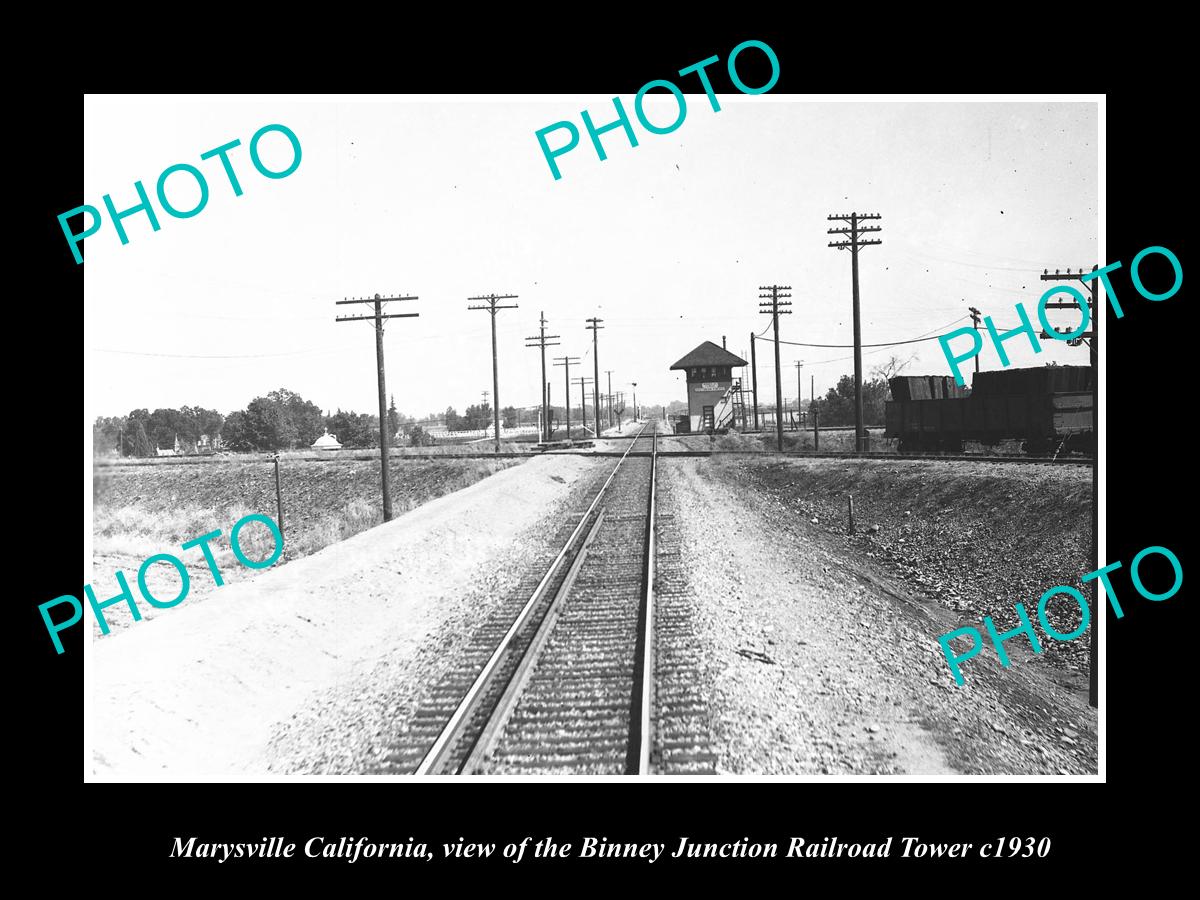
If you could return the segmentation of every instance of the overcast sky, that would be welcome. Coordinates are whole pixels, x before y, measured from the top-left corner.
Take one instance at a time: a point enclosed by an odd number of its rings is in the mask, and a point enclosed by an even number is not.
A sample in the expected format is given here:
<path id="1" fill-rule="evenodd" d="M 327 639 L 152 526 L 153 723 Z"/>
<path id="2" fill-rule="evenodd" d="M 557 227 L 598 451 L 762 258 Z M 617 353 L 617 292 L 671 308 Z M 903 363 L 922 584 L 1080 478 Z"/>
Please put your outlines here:
<path id="1" fill-rule="evenodd" d="M 640 146 L 632 149 L 619 129 L 602 136 L 609 158 L 599 162 L 584 131 L 579 147 L 558 159 L 564 177 L 554 181 L 534 136 L 537 129 L 590 110 L 597 125 L 611 120 L 611 97 L 565 97 L 519 102 L 440 100 L 214 100 L 88 97 L 85 106 L 85 202 L 101 208 L 107 192 L 119 210 L 137 203 L 132 182 L 141 179 L 151 197 L 160 171 L 177 162 L 195 164 L 209 179 L 209 205 L 192 219 L 173 219 L 157 208 L 162 230 L 154 233 L 141 213 L 125 220 L 131 243 L 122 247 L 110 221 L 85 242 L 87 417 L 188 404 L 230 411 L 275 388 L 286 387 L 326 409 L 376 410 L 375 347 L 368 323 L 333 323 L 343 296 L 406 293 L 421 299 L 388 307 L 421 317 L 392 321 L 385 330 L 388 388 L 405 414 L 465 407 L 493 388 L 488 313 L 467 311 L 468 297 L 491 292 L 520 295 L 498 318 L 501 403 L 528 406 L 539 403 L 539 352 L 524 346 L 542 310 L 562 343 L 551 354 L 581 356 L 589 376 L 594 365 L 586 317 L 604 318 L 599 347 L 602 388 L 610 368 L 615 391 L 636 380 L 643 404 L 685 399 L 681 375 L 668 367 L 705 339 L 748 357 L 750 333 L 770 325 L 757 311 L 759 284 L 792 285 L 793 314 L 780 320 L 784 340 L 844 345 L 851 342 L 850 254 L 828 248 L 826 215 L 854 210 L 882 213 L 882 245 L 860 253 L 863 342 L 876 343 L 939 334 L 966 323 L 967 306 L 976 305 L 1003 327 L 1018 324 L 1012 305 L 1023 300 L 1035 323 L 1040 270 L 1103 264 L 1097 249 L 1097 110 L 1094 103 L 811 103 L 794 98 L 721 96 L 717 114 L 702 95 L 689 95 L 687 120 L 672 135 L 650 135 L 633 119 Z M 252 167 L 246 146 L 257 128 L 275 122 L 292 128 L 304 148 L 301 166 L 287 178 L 269 181 Z M 794 398 L 798 359 L 820 394 L 853 368 L 850 350 L 782 347 L 785 398 Z M 866 373 L 893 354 L 918 355 L 908 374 L 949 374 L 936 341 L 864 353 Z M 1087 364 L 1087 349 L 1047 343 L 1036 357 L 1023 337 L 1006 343 L 1014 365 Z M 230 156 L 245 194 L 235 198 L 217 160 L 200 161 L 201 153 L 237 138 L 243 142 Z M 286 139 L 273 133 L 261 145 L 265 163 L 278 170 L 291 159 Z M 174 175 L 168 193 L 185 210 L 198 196 L 186 175 Z M 652 121 L 669 123 L 676 107 L 670 96 L 646 104 Z M 759 344 L 759 385 L 772 384 L 770 346 Z M 562 400 L 562 368 L 550 369 L 554 402 Z M 1059 310 L 1053 321 L 1073 328 L 1079 317 Z M 984 369 L 1000 368 L 990 345 L 983 356 Z"/>

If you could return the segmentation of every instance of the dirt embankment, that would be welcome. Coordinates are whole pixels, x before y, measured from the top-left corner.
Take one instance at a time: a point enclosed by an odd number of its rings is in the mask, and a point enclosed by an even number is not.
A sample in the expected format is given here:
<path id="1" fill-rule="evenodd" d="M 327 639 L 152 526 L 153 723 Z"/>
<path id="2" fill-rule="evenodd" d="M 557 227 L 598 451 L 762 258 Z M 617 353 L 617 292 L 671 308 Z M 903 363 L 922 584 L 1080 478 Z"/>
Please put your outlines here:
<path id="1" fill-rule="evenodd" d="M 1075 586 L 1092 602 L 1090 586 L 1080 586 L 1079 577 L 1092 570 L 1092 469 L 1084 466 L 1046 466 L 926 461 L 743 460 L 720 464 L 721 476 L 740 488 L 751 488 L 775 499 L 830 545 L 862 557 L 890 577 L 903 581 L 912 592 L 959 614 L 963 624 L 982 628 L 982 616 L 991 615 L 1000 631 L 1019 625 L 1013 604 L 1020 601 L 1036 627 L 1036 603 L 1045 591 L 1057 585 Z M 1089 634 L 1070 641 L 1043 640 L 1044 657 L 1068 673 L 1087 673 Z M 1048 618 L 1060 633 L 1071 633 L 1079 624 L 1081 613 L 1069 597 L 1058 597 L 1049 605 Z M 854 500 L 856 535 L 848 535 L 848 497 Z"/>
<path id="2" fill-rule="evenodd" d="M 562 518 L 581 484 L 592 478 L 597 463 L 576 457 L 538 458 L 425 504 L 385 524 L 239 583 L 216 589 L 207 602 L 162 611 L 158 619 L 98 640 L 93 648 L 89 724 L 95 774 L 110 778 L 221 778 L 233 774 L 275 771 L 360 771 L 353 763 L 378 750 L 385 731 L 452 651 L 504 591 L 498 581 L 521 572 L 512 555 L 544 537 L 547 518 Z"/>
<path id="3" fill-rule="evenodd" d="M 1034 654 L 1023 637 L 1007 642 L 1011 665 L 1002 668 L 990 646 L 964 666 L 966 684 L 955 685 L 936 638 L 962 624 L 978 625 L 980 594 L 970 592 L 976 570 L 1003 629 L 1002 604 L 1012 617 L 1008 578 L 1018 592 L 1031 564 L 1057 582 L 1087 554 L 1063 550 L 1073 519 L 1051 520 L 1049 509 L 1012 510 L 1006 526 L 990 508 L 1020 486 L 1046 488 L 1046 476 L 1026 471 L 965 473 L 957 467 L 947 481 L 962 481 L 942 494 L 941 473 L 920 463 L 903 471 L 888 471 L 899 463 L 773 460 L 741 457 L 737 460 L 668 460 L 661 473 L 679 504 L 683 564 L 712 681 L 707 685 L 710 729 L 722 772 L 945 775 L 964 774 L 1088 774 L 1097 768 L 1097 712 L 1088 706 L 1083 675 Z M 861 521 L 881 526 L 874 535 L 845 536 L 845 486 L 871 513 Z M 986 536 L 967 537 L 979 550 L 966 562 L 949 536 L 980 526 L 990 516 Z M 1022 535 L 1025 514 L 1039 518 L 1036 533 Z M 1085 651 L 1086 637 L 1059 646 Z"/>
<path id="4" fill-rule="evenodd" d="M 217 590 L 199 549 L 180 551 L 180 544 L 218 529 L 222 535 L 212 542 L 217 565 L 226 583 L 234 583 L 256 575 L 236 562 L 229 546 L 229 531 L 237 520 L 250 513 L 261 513 L 277 518 L 274 467 L 269 460 L 234 461 L 202 463 L 96 467 L 93 484 L 94 586 L 99 600 L 117 594 L 116 570 L 123 570 L 132 585 L 141 562 L 155 553 L 173 553 L 187 564 L 191 589 L 185 602 L 194 604 Z M 382 523 L 381 480 L 378 460 L 292 460 L 281 462 L 281 487 L 285 544 L 280 564 L 308 555 Z M 457 491 L 519 462 L 512 459 L 458 459 L 450 457 L 433 460 L 399 459 L 390 466 L 393 511 L 398 516 L 440 496 Z M 147 582 L 154 595 L 168 599 L 179 594 L 179 577 L 167 563 L 150 568 Z M 274 545 L 266 528 L 256 525 L 239 535 L 249 557 L 262 560 L 270 556 Z M 115 632 L 133 622 L 124 604 L 108 608 L 105 619 Z M 159 612 L 144 603 L 143 616 L 151 619 Z"/>

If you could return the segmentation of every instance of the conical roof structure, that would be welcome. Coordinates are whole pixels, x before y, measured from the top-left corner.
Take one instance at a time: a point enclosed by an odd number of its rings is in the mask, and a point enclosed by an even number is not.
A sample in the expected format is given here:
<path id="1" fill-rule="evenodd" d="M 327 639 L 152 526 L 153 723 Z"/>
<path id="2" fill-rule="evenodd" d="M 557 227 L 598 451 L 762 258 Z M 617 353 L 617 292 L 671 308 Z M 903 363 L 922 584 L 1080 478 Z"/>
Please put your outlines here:
<path id="1" fill-rule="evenodd" d="M 336 435 L 331 435 L 326 427 L 323 435 L 313 442 L 312 448 L 318 450 L 340 450 L 342 445 L 338 442 Z"/>

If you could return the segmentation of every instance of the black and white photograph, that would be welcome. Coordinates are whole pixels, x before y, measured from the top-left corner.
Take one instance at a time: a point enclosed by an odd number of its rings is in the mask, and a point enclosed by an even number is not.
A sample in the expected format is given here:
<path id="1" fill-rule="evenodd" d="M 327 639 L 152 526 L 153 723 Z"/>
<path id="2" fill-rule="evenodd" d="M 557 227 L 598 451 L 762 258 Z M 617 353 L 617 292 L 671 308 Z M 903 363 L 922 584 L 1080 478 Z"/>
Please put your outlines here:
<path id="1" fill-rule="evenodd" d="M 725 779 L 942 782 L 1000 776 L 1102 779 L 1097 622 L 1107 609 L 1101 463 L 1105 308 L 1103 96 L 796 95 L 769 90 L 766 51 L 747 46 L 732 80 L 723 47 L 708 91 L 693 72 L 626 95 L 86 95 L 82 207 L 61 220 L 66 258 L 83 259 L 88 587 L 43 607 L 46 646 L 84 631 L 86 781 L 210 782 L 470 776 L 488 780 Z M 1139 265 L 1146 292 L 1168 292 L 1174 256 L 1152 252 Z M 1139 560 L 1148 590 L 1164 595 L 1176 558 Z M 1111 279 L 1127 309 L 1139 304 L 1127 257 Z"/>

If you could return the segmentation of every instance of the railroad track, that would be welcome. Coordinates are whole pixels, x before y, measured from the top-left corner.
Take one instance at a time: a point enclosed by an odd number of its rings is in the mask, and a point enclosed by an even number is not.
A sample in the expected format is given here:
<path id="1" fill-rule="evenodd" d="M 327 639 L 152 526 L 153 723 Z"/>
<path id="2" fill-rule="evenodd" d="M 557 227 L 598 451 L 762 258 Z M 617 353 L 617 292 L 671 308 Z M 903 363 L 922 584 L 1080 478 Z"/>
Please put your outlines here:
<path id="1" fill-rule="evenodd" d="M 654 602 L 656 430 L 642 429 L 567 535 L 523 603 L 507 602 L 484 624 L 417 711 L 403 745 L 384 758 L 384 770 L 418 774 L 539 773 L 646 774 L 650 769 L 654 677 Z"/>
<path id="2" fill-rule="evenodd" d="M 905 454 L 882 452 L 832 452 L 753 450 L 660 450 L 656 451 L 659 457 L 764 456 L 779 456 L 794 458 L 901 460 L 992 463 L 1058 466 L 1095 466 L 1095 457 L 1054 458 L 1017 456 L 991 456 L 964 454 Z M 533 459 L 541 456 L 566 455 L 615 458 L 649 456 L 652 451 L 645 449 L 632 450 L 638 444 L 635 438 L 626 450 L 550 450 L 543 453 L 527 452 L 486 452 L 443 454 L 397 454 L 390 457 L 393 464 L 399 460 L 442 461 L 473 459 Z M 174 460 L 170 462 L 134 462 L 104 461 L 97 464 L 97 468 L 140 468 L 150 466 L 217 465 L 222 462 L 239 461 L 236 457 L 221 457 L 214 460 Z M 336 458 L 328 457 L 296 457 L 295 462 L 379 462 L 377 455 Z M 621 440 L 620 436 L 600 440 Z"/>

